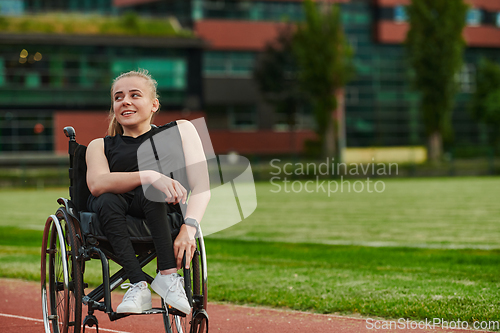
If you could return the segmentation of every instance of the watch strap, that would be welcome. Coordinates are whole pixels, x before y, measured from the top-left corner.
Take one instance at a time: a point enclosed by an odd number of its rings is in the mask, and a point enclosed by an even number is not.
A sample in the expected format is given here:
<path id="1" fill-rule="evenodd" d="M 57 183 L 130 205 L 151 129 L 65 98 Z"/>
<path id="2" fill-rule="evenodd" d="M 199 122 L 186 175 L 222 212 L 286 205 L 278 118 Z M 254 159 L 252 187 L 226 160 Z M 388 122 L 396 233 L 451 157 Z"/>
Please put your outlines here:
<path id="1" fill-rule="evenodd" d="M 184 221 L 185 224 L 189 226 L 191 226 L 196 228 L 196 231 L 195 238 L 198 238 L 200 233 L 199 231 L 200 227 L 198 221 L 196 219 L 192 218 L 186 218 Z"/>

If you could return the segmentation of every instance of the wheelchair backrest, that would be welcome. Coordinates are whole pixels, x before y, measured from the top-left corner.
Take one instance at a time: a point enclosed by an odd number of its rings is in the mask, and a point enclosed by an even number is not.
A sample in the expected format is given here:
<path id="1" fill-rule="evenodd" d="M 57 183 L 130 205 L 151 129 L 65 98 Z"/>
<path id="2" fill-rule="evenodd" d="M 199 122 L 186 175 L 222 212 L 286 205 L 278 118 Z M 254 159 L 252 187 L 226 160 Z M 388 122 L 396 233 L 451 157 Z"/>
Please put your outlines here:
<path id="1" fill-rule="evenodd" d="M 76 142 L 76 136 L 73 127 L 64 127 L 64 132 L 69 138 L 69 147 L 68 152 L 70 156 L 70 165 L 69 172 L 70 184 L 69 191 L 70 197 L 78 212 L 85 211 L 87 208 L 87 201 L 90 194 L 86 180 L 86 175 L 87 169 L 85 156 L 87 147 Z"/>

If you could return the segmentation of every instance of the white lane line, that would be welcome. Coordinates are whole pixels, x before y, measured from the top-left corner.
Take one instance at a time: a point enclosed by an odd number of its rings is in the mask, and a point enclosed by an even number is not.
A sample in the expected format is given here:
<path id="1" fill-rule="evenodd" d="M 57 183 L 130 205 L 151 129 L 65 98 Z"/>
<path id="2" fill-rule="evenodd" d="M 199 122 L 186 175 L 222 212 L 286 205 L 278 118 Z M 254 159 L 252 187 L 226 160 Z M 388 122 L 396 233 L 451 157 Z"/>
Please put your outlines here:
<path id="1" fill-rule="evenodd" d="M 32 318 L 28 317 L 14 315 L 8 314 L 0 313 L 0 317 L 5 317 L 19 319 L 30 321 L 40 322 L 43 323 L 43 320 L 41 319 Z M 99 330 L 115 333 L 132 333 L 130 332 L 113 330 L 112 329 L 100 328 Z M 97 328 L 93 327 L 87 327 L 87 329 L 93 329 L 95 330 Z"/>
<path id="2" fill-rule="evenodd" d="M 39 319 L 32 318 L 19 316 L 15 315 L 6 314 L 0 313 L 0 316 L 13 318 L 27 320 L 29 321 L 42 322 L 43 324 L 43 320 Z"/>

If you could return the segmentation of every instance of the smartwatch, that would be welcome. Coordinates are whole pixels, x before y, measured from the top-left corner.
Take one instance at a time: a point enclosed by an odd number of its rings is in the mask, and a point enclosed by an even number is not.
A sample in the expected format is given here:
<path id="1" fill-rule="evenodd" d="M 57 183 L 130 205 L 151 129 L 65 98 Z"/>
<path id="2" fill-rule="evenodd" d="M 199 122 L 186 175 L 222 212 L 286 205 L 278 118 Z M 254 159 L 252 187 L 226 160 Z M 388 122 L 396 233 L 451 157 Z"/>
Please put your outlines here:
<path id="1" fill-rule="evenodd" d="M 187 226 L 191 226 L 196 228 L 196 233 L 194 237 L 194 238 L 198 238 L 200 233 L 199 230 L 199 224 L 197 220 L 192 218 L 186 218 L 184 221 L 184 222 Z"/>

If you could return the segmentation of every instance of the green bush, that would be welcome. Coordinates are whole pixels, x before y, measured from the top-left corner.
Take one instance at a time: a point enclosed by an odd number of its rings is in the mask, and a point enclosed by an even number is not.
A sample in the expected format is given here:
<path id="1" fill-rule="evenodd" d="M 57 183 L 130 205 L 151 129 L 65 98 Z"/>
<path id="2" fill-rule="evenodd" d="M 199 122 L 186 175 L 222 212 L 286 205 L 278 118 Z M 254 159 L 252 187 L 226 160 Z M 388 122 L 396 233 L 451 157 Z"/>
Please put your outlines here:
<path id="1" fill-rule="evenodd" d="M 71 34 L 96 34 L 119 35 L 164 36 L 174 36 L 193 37 L 192 31 L 187 30 L 177 29 L 173 26 L 170 18 L 146 19 L 142 18 L 133 12 L 128 12 L 120 16 L 87 15 L 64 13 L 51 13 L 13 17 L 0 17 L 0 28 L 3 32 L 12 33 L 48 33 Z"/>
<path id="2" fill-rule="evenodd" d="M 0 29 L 3 30 L 7 30 L 9 26 L 9 22 L 5 17 L 1 16 L 0 17 Z"/>

